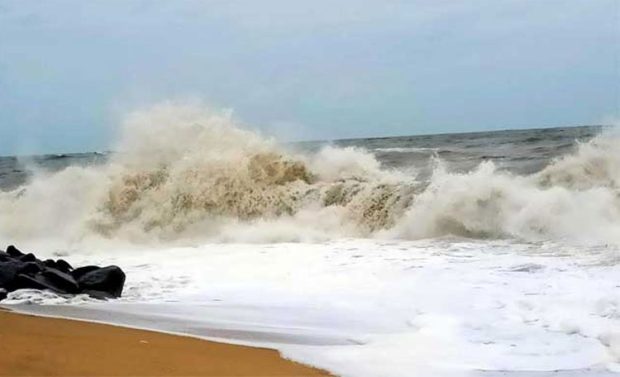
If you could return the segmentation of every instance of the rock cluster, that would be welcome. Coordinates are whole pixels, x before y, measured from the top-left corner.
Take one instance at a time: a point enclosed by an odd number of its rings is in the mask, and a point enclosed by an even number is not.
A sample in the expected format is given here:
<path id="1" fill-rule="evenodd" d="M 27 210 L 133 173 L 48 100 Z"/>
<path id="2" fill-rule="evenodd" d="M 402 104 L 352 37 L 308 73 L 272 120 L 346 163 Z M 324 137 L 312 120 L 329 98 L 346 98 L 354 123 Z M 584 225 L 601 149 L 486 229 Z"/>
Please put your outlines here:
<path id="1" fill-rule="evenodd" d="M 49 290 L 62 294 L 87 294 L 93 298 L 102 299 L 117 298 L 121 296 L 125 280 L 125 273 L 117 266 L 100 267 L 96 266 L 86 266 L 74 268 L 67 262 L 62 259 L 55 260 L 49 259 L 43 261 L 38 259 L 31 253 L 24 253 L 13 246 L 9 246 L 5 251 L 0 251 L 0 300 L 6 298 L 7 293 L 20 289 L 32 289 Z"/>

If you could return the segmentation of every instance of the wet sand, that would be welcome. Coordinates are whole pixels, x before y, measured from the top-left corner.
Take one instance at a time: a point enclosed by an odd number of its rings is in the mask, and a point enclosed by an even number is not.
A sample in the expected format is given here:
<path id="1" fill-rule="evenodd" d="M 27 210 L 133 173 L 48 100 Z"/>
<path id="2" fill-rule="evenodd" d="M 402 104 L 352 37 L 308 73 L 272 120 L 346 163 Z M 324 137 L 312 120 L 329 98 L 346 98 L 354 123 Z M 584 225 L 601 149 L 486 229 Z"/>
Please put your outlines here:
<path id="1" fill-rule="evenodd" d="M 330 376 L 326 372 L 283 359 L 277 351 L 211 342 L 198 339 L 160 333 L 64 319 L 46 318 L 0 311 L 0 375 L 5 376 L 194 376 Z"/>

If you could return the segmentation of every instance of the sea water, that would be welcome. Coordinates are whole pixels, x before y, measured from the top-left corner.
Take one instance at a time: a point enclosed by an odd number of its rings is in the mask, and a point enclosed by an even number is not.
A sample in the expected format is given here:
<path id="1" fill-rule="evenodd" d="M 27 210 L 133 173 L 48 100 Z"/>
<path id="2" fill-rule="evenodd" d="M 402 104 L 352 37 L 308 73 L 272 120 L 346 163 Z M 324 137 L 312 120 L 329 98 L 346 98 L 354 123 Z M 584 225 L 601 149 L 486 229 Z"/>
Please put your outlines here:
<path id="1" fill-rule="evenodd" d="M 123 299 L 101 304 L 83 296 L 67 297 L 27 290 L 12 292 L 5 303 L 20 310 L 122 324 L 239 343 L 275 347 L 285 356 L 344 376 L 533 375 L 610 375 L 620 370 L 620 137 L 613 128 L 587 127 L 348 140 L 325 143 L 280 144 L 239 124 L 229 114 L 186 105 L 164 104 L 129 115 L 113 153 L 0 158 L 0 239 L 46 257 L 64 258 L 75 264 L 118 264 L 128 273 Z"/>

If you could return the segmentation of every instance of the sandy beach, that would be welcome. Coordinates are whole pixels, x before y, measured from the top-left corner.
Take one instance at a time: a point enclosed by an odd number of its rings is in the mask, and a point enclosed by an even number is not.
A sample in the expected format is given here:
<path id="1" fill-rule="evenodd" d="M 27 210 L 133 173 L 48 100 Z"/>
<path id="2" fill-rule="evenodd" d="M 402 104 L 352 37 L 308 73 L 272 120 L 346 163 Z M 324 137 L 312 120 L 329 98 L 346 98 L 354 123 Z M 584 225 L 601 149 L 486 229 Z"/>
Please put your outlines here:
<path id="1" fill-rule="evenodd" d="M 71 320 L 45 318 L 0 311 L 0 375 L 5 376 L 95 376 L 290 376 L 329 376 L 326 372 L 286 360 L 273 350 L 217 343 L 192 338 Z"/>

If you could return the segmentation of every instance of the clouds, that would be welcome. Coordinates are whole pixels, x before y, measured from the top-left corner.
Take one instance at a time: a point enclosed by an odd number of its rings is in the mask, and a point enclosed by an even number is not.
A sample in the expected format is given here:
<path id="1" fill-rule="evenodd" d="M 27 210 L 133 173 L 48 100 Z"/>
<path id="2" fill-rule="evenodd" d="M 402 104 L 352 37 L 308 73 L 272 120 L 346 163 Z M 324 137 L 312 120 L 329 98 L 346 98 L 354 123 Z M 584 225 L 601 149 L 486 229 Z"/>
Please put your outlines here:
<path id="1" fill-rule="evenodd" d="M 618 109 L 619 2 L 615 1 L 379 1 L 223 1 L 56 1 L 0 0 L 0 125 L 0 137 L 11 136 L 41 144 L 41 128 L 49 129 L 49 140 L 40 149 L 68 150 L 105 148 L 112 111 L 168 98 L 199 97 L 216 105 L 232 107 L 242 119 L 280 133 L 283 124 L 297 124 L 295 138 L 321 138 L 590 123 Z M 10 153 L 11 146 L 1 145 L 0 153 Z M 77 136 L 53 138 L 52 133 Z"/>

